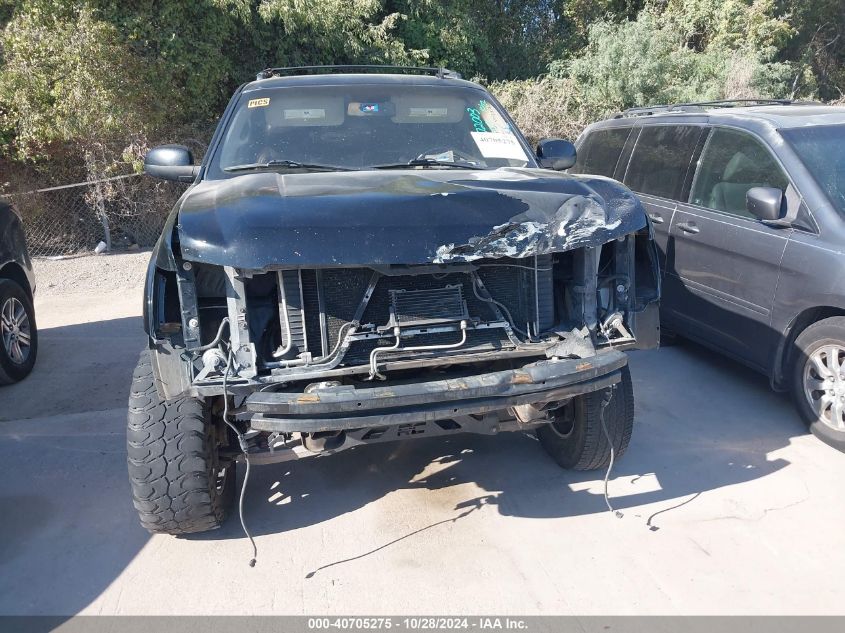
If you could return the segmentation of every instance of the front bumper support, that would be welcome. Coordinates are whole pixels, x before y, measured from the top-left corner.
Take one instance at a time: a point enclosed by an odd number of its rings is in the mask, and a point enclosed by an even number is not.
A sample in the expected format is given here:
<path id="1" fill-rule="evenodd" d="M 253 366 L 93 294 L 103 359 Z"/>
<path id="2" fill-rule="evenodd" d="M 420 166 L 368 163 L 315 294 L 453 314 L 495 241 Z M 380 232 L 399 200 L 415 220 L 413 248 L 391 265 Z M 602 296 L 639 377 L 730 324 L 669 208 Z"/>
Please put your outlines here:
<path id="1" fill-rule="evenodd" d="M 254 392 L 245 402 L 252 430 L 277 432 L 306 432 L 335 431 L 450 419 L 457 416 L 476 415 L 524 404 L 548 403 L 599 390 L 619 382 L 621 369 L 627 364 L 626 354 L 608 348 L 587 359 L 556 359 L 539 361 L 516 369 L 442 380 L 404 384 L 390 384 L 359 389 L 350 385 L 323 389 L 309 393 L 297 392 Z"/>

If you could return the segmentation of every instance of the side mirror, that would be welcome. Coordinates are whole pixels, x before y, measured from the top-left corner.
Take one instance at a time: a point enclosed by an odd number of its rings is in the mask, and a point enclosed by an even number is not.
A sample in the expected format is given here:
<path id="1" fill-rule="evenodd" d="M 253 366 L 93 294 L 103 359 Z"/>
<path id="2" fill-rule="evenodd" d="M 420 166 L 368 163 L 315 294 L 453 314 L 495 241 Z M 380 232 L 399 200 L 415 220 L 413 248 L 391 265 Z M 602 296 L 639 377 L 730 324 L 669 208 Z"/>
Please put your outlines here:
<path id="1" fill-rule="evenodd" d="M 537 146 L 536 153 L 540 167 L 561 171 L 572 167 L 576 162 L 576 148 L 571 142 L 560 139 L 541 139 Z"/>
<path id="2" fill-rule="evenodd" d="M 180 145 L 163 145 L 151 149 L 144 158 L 144 170 L 146 174 L 159 179 L 183 182 L 193 182 L 199 172 L 199 166 L 194 165 L 193 155 L 187 147 Z"/>
<path id="3" fill-rule="evenodd" d="M 773 221 L 780 220 L 783 215 L 783 210 L 784 196 L 783 191 L 777 188 L 763 187 L 753 187 L 746 192 L 746 209 L 754 216 L 763 221 Z"/>

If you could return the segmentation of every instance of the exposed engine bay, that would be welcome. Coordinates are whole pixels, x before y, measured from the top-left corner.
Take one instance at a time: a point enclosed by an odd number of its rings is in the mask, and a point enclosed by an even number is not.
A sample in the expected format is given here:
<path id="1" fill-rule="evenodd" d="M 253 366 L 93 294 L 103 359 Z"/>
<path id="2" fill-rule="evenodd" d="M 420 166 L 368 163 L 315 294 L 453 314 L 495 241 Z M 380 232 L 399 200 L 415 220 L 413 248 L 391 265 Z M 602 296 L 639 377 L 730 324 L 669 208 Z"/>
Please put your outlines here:
<path id="1" fill-rule="evenodd" d="M 521 258 L 482 259 L 469 263 L 337 268 L 288 268 L 256 273 L 230 268 L 182 262 L 177 281 L 185 327 L 183 339 L 186 352 L 193 353 L 191 384 L 197 393 L 210 394 L 221 381 L 227 358 L 219 346 L 208 344 L 225 337 L 233 348 L 232 387 L 245 382 L 269 385 L 352 376 L 357 380 L 386 380 L 383 372 L 525 357 L 588 357 L 604 345 L 624 349 L 636 346 L 637 321 L 658 291 L 650 263 L 647 237 L 628 236 L 599 248 L 583 248 L 563 253 Z M 163 322 L 162 329 L 172 333 L 181 330 L 182 322 Z M 641 346 L 654 339 L 654 332 L 639 332 Z M 643 327 L 655 328 L 653 321 Z"/>
<path id="2" fill-rule="evenodd" d="M 371 441 L 374 428 L 385 438 L 407 423 L 420 434 L 447 431 L 497 432 L 509 424 L 542 424 L 575 395 L 601 389 L 619 378 L 625 349 L 655 347 L 658 340 L 659 274 L 650 228 L 637 200 L 619 184 L 605 179 L 586 180 L 528 170 L 505 169 L 494 172 L 356 173 L 297 176 L 262 173 L 197 184 L 184 199 L 150 268 L 146 323 L 151 340 L 158 387 L 168 399 L 186 394 L 201 399 L 233 393 L 242 399 L 235 412 L 248 430 L 314 439 L 315 432 L 350 436 L 359 430 Z M 386 201 L 405 212 L 391 215 Z M 589 362 L 562 365 L 573 358 Z"/>
<path id="3" fill-rule="evenodd" d="M 320 423 L 309 417 L 324 398 L 343 391 L 353 400 L 374 396 L 376 387 L 421 383 L 434 385 L 448 379 L 471 380 L 473 375 L 523 367 L 538 359 L 592 359 L 604 349 L 617 351 L 657 345 L 658 327 L 655 298 L 659 291 L 649 235 L 642 232 L 616 239 L 604 245 L 530 257 L 485 259 L 445 264 L 302 268 L 291 267 L 254 271 L 183 261 L 170 281 L 170 292 L 157 307 L 162 320 L 156 338 L 178 340 L 185 374 L 179 377 L 180 387 L 202 397 L 222 394 L 225 375 L 227 391 L 250 397 L 241 409 L 253 429 L 279 433 L 289 441 L 291 428 L 303 432 L 302 443 L 311 445 L 321 432 L 336 438 L 342 425 L 353 436 L 356 427 L 327 407 Z M 513 407 L 510 416 L 524 424 L 544 421 L 544 413 L 536 409 Z M 378 411 L 380 439 L 402 430 L 386 418 L 384 409 L 398 406 L 395 399 Z M 443 430 L 436 413 L 406 419 Z M 501 430 L 502 418 L 484 419 L 486 431 Z M 369 426 L 360 431 L 363 439 L 374 439 Z M 464 417 L 463 431 L 480 420 Z M 398 415 L 397 425 L 407 420 Z"/>

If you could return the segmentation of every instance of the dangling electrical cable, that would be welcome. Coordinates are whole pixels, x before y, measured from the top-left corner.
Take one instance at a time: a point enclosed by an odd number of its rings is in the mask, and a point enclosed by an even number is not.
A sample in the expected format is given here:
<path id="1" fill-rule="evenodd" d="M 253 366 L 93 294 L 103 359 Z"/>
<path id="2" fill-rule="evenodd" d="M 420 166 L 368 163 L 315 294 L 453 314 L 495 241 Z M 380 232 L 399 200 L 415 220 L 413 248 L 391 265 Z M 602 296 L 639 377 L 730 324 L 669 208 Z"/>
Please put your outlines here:
<path id="1" fill-rule="evenodd" d="M 604 479 L 604 499 L 609 510 L 618 518 L 622 518 L 624 514 L 620 511 L 614 510 L 609 499 L 608 486 L 609 478 L 611 474 L 615 459 L 615 450 L 609 433 L 606 426 L 605 419 L 605 411 L 612 399 L 615 388 L 615 385 L 611 385 L 611 387 L 606 391 L 601 404 L 600 413 L 600 421 L 603 432 L 610 448 L 610 461 Z"/>
<path id="2" fill-rule="evenodd" d="M 230 347 L 228 354 L 226 368 L 223 377 L 223 389 L 224 405 L 223 420 L 236 435 L 245 460 L 245 472 L 240 493 L 239 504 L 239 515 L 240 521 L 243 531 L 251 543 L 253 550 L 253 557 L 249 562 L 249 567 L 255 567 L 257 560 L 257 547 L 255 542 L 246 525 L 244 518 L 243 506 L 244 498 L 250 472 L 250 462 L 247 443 L 246 439 L 236 426 L 229 420 L 228 413 L 229 413 L 227 383 L 232 364 L 232 352 Z"/>

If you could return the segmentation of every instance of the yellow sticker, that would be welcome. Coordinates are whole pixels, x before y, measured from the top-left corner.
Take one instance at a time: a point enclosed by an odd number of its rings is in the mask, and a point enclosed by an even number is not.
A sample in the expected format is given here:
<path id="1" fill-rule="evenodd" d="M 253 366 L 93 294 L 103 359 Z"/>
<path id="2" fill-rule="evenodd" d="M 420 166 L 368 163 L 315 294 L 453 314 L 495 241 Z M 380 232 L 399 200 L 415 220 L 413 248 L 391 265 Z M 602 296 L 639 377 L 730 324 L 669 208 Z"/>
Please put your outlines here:
<path id="1" fill-rule="evenodd" d="M 248 101 L 248 108 L 261 107 L 267 106 L 270 102 L 270 98 L 261 98 L 257 99 L 252 99 Z"/>

